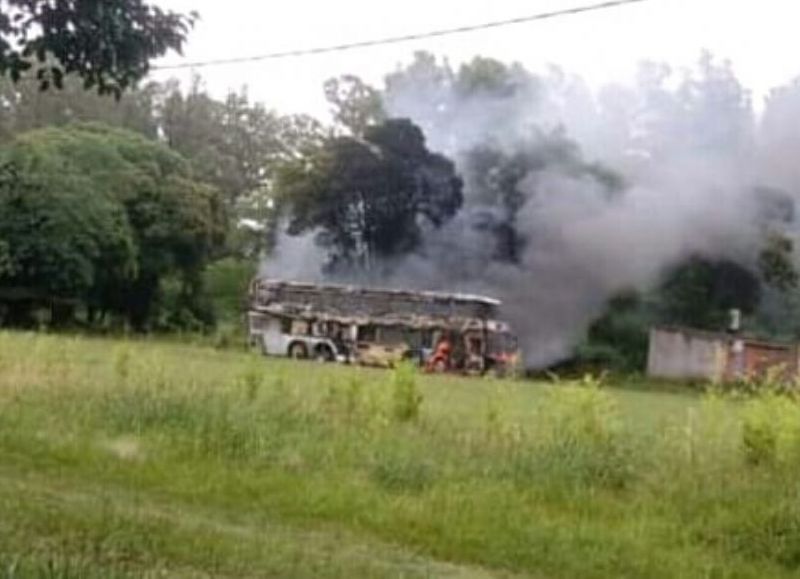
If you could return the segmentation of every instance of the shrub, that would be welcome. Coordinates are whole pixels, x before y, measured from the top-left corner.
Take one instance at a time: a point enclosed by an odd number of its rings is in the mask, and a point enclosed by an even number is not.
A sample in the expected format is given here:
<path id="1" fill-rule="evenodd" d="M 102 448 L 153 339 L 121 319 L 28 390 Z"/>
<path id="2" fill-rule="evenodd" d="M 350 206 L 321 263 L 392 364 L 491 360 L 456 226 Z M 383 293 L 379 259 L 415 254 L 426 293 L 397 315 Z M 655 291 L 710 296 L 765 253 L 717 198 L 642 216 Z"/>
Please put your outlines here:
<path id="1" fill-rule="evenodd" d="M 746 461 L 752 464 L 791 465 L 800 457 L 800 405 L 790 397 L 772 392 L 766 392 L 753 399 L 746 402 L 742 416 L 742 447 Z"/>

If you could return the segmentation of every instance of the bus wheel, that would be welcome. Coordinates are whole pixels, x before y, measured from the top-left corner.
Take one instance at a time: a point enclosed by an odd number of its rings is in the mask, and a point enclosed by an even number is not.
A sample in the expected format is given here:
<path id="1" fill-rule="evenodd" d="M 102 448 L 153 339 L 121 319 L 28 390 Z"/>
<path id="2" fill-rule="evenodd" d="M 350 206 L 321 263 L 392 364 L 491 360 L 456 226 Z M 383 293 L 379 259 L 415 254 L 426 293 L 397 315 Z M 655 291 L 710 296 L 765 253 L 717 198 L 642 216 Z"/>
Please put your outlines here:
<path id="1" fill-rule="evenodd" d="M 288 357 L 295 359 L 304 359 L 308 357 L 308 353 L 305 344 L 299 342 L 295 342 L 290 345 L 288 352 Z"/>
<path id="2" fill-rule="evenodd" d="M 314 359 L 318 362 L 330 362 L 334 360 L 334 355 L 330 348 L 326 346 L 322 345 L 315 348 L 315 355 Z"/>

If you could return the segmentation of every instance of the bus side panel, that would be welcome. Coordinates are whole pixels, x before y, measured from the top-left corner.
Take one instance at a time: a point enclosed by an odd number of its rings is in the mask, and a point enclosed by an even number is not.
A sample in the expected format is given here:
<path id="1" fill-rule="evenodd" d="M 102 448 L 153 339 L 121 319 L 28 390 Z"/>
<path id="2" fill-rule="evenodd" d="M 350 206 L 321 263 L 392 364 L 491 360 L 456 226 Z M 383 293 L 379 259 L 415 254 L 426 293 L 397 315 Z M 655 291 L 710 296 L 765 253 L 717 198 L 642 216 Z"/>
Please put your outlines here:
<path id="1" fill-rule="evenodd" d="M 269 317 L 263 322 L 262 339 L 262 343 L 263 349 L 266 354 L 283 356 L 287 355 L 287 340 L 282 331 L 280 319 Z"/>

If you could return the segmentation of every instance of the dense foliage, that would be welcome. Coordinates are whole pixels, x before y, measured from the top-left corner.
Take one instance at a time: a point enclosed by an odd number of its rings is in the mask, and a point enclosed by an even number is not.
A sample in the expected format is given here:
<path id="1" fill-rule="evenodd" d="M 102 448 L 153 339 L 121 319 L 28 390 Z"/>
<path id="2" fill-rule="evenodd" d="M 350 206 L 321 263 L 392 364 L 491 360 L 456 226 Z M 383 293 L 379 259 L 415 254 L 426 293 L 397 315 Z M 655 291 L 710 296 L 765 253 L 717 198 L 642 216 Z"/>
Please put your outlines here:
<path id="1" fill-rule="evenodd" d="M 391 120 L 365 128 L 363 140 L 350 137 L 339 137 L 330 140 L 309 156 L 285 167 L 279 183 L 290 210 L 290 233 L 298 234 L 308 231 L 318 231 L 321 244 L 330 249 L 330 268 L 357 266 L 368 270 L 375 264 L 409 252 L 418 245 L 421 235 L 422 218 L 434 226 L 439 226 L 453 216 L 462 203 L 461 182 L 451 161 L 428 150 L 421 130 L 408 120 Z"/>
<path id="2" fill-rule="evenodd" d="M 187 161 L 166 147 L 129 132 L 100 125 L 73 125 L 62 128 L 41 129 L 20 135 L 2 150 L 3 177 L 0 201 L 0 237 L 5 248 L 0 283 L 0 294 L 10 317 L 17 322 L 28 323 L 36 306 L 54 306 L 53 323 L 70 323 L 78 306 L 86 309 L 86 320 L 92 323 L 112 314 L 122 316 L 136 329 L 163 323 L 158 307 L 161 282 L 170 275 L 180 279 L 183 310 L 200 320 L 209 316 L 199 311 L 197 300 L 201 270 L 224 236 L 222 208 L 216 190 L 194 179 Z"/>
<path id="3" fill-rule="evenodd" d="M 81 77 L 84 88 L 96 88 L 100 94 L 110 93 L 117 96 L 147 74 L 150 60 L 171 50 L 180 51 L 193 19 L 138 0 L 104 0 L 100 2 L 89 0 L 1 0 L 0 5 L 0 76 L 8 76 L 13 80 L 35 80 L 43 91 L 53 86 L 61 88 L 66 74 Z"/>

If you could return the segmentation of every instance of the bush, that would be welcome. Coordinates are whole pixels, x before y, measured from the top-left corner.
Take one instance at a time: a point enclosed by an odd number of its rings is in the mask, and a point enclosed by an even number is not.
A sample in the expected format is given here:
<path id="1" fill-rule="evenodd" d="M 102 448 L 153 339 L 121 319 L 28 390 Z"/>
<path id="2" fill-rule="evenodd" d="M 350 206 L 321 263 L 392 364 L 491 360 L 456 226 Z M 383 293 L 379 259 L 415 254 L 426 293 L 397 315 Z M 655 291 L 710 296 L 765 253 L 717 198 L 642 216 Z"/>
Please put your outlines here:
<path id="1" fill-rule="evenodd" d="M 800 459 L 800 407 L 796 400 L 785 395 L 770 392 L 766 392 L 753 399 L 746 402 L 743 412 L 742 437 L 742 448 L 747 462 L 756 465 L 763 464 L 788 466 Z"/>

